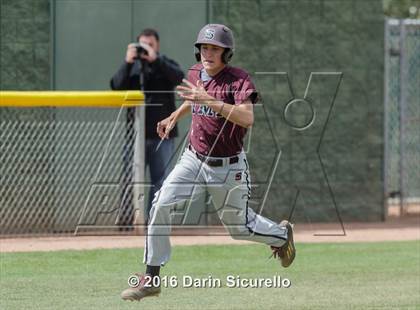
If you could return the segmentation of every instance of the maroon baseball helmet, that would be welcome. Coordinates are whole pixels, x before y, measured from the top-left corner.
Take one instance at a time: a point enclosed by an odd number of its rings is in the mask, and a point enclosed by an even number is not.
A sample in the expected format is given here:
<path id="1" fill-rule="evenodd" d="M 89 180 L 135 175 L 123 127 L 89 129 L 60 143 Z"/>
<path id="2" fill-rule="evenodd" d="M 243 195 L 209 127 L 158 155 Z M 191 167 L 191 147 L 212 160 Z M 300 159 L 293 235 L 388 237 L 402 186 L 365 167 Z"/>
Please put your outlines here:
<path id="1" fill-rule="evenodd" d="M 210 44 L 218 46 L 224 48 L 225 50 L 222 56 L 223 63 L 228 63 L 231 59 L 233 55 L 234 47 L 234 39 L 232 31 L 224 25 L 220 24 L 208 24 L 202 28 L 199 33 L 196 41 L 194 45 L 197 49 L 195 55 L 198 62 L 201 58 L 200 52 L 200 48 L 201 44 Z"/>

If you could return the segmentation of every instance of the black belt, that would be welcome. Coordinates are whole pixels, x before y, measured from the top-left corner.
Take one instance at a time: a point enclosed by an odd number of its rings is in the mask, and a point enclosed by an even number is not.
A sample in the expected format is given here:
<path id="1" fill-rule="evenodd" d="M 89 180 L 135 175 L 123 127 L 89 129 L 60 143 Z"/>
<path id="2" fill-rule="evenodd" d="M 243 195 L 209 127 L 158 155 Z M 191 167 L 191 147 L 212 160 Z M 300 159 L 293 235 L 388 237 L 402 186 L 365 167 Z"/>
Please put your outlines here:
<path id="1" fill-rule="evenodd" d="M 193 152 L 200 161 L 204 162 L 208 165 L 210 166 L 217 167 L 223 166 L 224 161 L 221 157 L 220 159 L 216 158 L 210 158 L 203 155 L 202 155 L 194 150 L 190 144 L 188 146 L 189 150 Z M 239 161 L 239 157 L 237 156 L 232 156 L 234 157 L 229 157 L 229 164 L 233 164 L 238 162 Z"/>

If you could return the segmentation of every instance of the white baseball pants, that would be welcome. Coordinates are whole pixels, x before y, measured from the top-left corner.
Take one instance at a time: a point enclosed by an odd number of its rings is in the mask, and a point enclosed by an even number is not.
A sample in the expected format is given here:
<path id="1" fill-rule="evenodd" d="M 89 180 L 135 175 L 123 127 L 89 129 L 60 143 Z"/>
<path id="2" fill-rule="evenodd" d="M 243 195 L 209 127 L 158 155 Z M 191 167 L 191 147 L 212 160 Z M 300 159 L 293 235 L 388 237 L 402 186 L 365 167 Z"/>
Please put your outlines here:
<path id="1" fill-rule="evenodd" d="M 197 158 L 195 153 L 187 148 L 182 155 L 180 160 L 165 180 L 160 190 L 155 194 L 150 212 L 144 254 L 144 263 L 153 266 L 163 265 L 170 259 L 171 247 L 170 243 L 171 221 L 171 214 L 179 206 L 185 206 L 188 201 L 198 199 L 207 189 L 211 196 L 219 217 L 225 227 L 233 238 L 258 242 L 277 247 L 282 246 L 287 238 L 287 229 L 268 219 L 255 213 L 248 205 L 251 191 L 250 177 L 245 152 L 238 154 L 239 162 L 229 165 L 229 158 L 223 158 L 224 165 L 219 167 L 211 167 Z"/>

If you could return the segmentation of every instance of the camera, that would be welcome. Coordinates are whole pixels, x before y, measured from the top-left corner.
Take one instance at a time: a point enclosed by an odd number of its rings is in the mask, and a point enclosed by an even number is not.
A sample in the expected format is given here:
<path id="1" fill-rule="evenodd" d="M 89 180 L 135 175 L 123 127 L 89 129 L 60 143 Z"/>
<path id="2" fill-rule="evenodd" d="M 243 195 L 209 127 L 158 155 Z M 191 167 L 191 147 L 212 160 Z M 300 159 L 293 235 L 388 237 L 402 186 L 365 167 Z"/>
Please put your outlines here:
<path id="1" fill-rule="evenodd" d="M 134 43 L 134 47 L 136 48 L 138 57 L 141 55 L 146 55 L 146 56 L 148 55 L 148 51 L 141 46 L 140 43 Z"/>

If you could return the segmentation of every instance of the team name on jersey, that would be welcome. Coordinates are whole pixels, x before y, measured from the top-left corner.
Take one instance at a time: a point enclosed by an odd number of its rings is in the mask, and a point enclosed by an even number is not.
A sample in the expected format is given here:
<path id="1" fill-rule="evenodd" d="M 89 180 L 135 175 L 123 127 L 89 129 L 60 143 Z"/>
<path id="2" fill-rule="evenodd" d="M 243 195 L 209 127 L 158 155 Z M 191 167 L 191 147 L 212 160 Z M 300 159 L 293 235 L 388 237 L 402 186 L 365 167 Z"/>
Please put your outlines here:
<path id="1" fill-rule="evenodd" d="M 192 113 L 193 114 L 208 117 L 217 118 L 222 117 L 208 106 L 196 104 L 191 105 Z"/>

